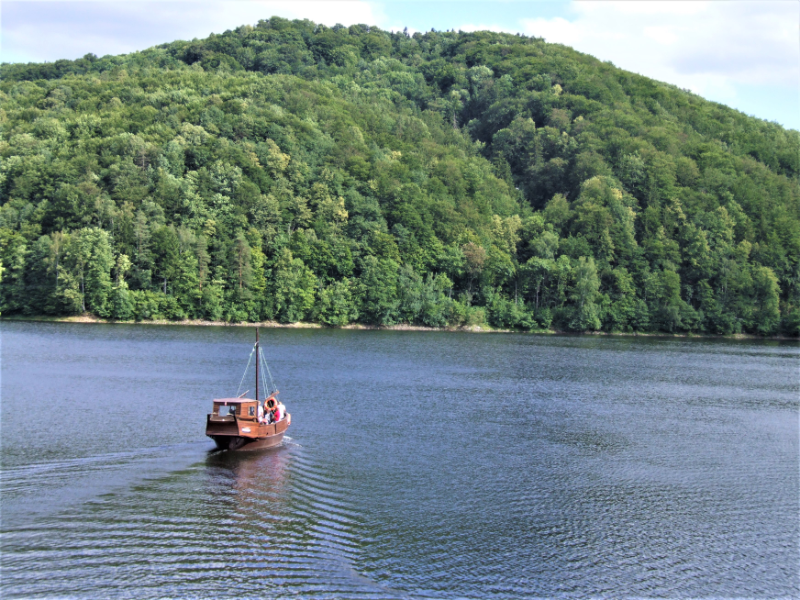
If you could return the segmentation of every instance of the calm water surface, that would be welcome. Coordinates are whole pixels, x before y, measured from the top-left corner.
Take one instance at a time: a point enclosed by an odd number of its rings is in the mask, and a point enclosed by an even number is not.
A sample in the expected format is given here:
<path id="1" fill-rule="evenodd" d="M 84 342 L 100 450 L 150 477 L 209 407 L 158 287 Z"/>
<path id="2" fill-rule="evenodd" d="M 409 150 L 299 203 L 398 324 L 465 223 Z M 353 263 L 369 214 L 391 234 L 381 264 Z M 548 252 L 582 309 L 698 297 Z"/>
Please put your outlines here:
<path id="1" fill-rule="evenodd" d="M 311 330 L 262 330 L 265 352 L 293 423 L 283 447 L 251 455 L 215 453 L 203 430 L 211 399 L 235 394 L 254 336 L 249 329 L 17 323 L 0 323 L 2 348 L 1 593 L 2 598 L 639 598 L 795 598 L 800 596 L 800 480 L 799 438 L 800 347 L 796 343 Z"/>

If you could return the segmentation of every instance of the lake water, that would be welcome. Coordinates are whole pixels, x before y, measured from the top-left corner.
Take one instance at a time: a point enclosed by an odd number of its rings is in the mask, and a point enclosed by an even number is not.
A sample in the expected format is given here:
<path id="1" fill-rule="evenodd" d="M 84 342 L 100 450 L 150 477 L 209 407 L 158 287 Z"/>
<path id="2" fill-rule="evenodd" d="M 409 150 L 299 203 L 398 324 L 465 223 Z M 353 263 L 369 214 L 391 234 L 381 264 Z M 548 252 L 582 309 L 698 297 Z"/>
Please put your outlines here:
<path id="1" fill-rule="evenodd" d="M 234 396 L 253 343 L 253 329 L 3 322 L 0 326 L 2 349 L 2 541 L 0 595 L 4 598 L 478 598 L 797 598 L 800 594 L 799 344 L 792 342 L 273 329 L 262 330 L 262 343 L 276 383 L 294 421 L 280 448 L 252 454 L 214 453 L 203 429 L 212 398 Z"/>

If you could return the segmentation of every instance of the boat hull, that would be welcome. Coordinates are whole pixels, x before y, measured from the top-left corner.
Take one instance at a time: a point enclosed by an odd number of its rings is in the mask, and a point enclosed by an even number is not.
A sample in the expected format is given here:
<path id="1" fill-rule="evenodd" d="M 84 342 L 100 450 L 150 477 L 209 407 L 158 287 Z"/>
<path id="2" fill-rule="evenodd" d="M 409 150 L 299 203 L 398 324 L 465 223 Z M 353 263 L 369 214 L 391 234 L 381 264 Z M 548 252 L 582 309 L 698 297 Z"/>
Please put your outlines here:
<path id="1" fill-rule="evenodd" d="M 210 435 L 219 450 L 240 451 L 248 451 L 259 450 L 273 447 L 279 445 L 283 440 L 285 431 L 265 438 L 248 438 L 239 436 L 219 435 Z"/>
<path id="2" fill-rule="evenodd" d="M 248 451 L 269 448 L 281 443 L 291 421 L 291 415 L 287 414 L 285 418 L 276 423 L 266 424 L 248 420 L 218 418 L 212 414 L 207 417 L 206 435 L 213 439 L 218 449 L 233 451 Z"/>

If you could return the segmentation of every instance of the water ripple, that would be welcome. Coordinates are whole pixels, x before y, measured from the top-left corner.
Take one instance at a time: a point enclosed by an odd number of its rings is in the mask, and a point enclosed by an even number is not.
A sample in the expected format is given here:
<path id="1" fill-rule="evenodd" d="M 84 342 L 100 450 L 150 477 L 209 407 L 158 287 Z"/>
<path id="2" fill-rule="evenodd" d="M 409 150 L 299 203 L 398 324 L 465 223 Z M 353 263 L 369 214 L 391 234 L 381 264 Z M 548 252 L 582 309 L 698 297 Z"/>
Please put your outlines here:
<path id="1" fill-rule="evenodd" d="M 3 523 L 3 598 L 75 595 L 92 595 L 92 590 L 103 590 L 106 597 L 126 597 L 131 586 L 138 588 L 137 597 L 163 596 L 165 581 L 181 581 L 170 589 L 169 595 L 205 597 L 287 596 L 299 593 L 335 597 L 394 596 L 355 571 L 353 564 L 360 547 L 357 517 L 344 492 L 294 444 L 287 446 L 253 456 L 211 455 L 201 463 L 190 464 L 85 502 L 73 510 L 56 510 L 42 519 L 14 526 Z M 3 470 L 4 491 L 24 487 L 24 482 L 54 474 L 67 480 L 72 472 L 105 471 L 140 466 L 152 459 L 168 460 L 169 454 L 156 450 L 149 453 L 124 453 Z"/>
<path id="2" fill-rule="evenodd" d="M 281 386 L 295 421 L 282 447 L 256 454 L 207 453 L 198 398 L 222 397 L 250 348 L 250 333 L 239 329 L 98 327 L 3 323 L 1 519 L 0 592 L 3 598 L 460 598 L 502 600 L 522 598 L 799 598 L 800 470 L 798 351 L 796 344 L 607 338 L 451 335 L 277 330 L 264 334 L 275 354 L 273 365 L 292 386 Z M 31 397 L 57 399 L 65 410 L 42 414 L 41 426 L 31 432 L 25 420 Z M 191 424 L 162 418 L 165 403 L 197 419 Z M 59 349 L 47 355 L 55 334 Z M 144 414 L 149 426 L 135 427 Z"/>

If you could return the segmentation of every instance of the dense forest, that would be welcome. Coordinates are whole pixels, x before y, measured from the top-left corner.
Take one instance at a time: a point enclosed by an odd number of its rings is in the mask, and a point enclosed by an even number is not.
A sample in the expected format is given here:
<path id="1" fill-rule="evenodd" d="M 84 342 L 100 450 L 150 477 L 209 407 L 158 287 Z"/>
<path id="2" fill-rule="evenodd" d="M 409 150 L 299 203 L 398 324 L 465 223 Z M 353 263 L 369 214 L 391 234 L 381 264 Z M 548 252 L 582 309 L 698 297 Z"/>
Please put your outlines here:
<path id="1" fill-rule="evenodd" d="M 700 332 L 799 335 L 800 326 L 800 134 L 541 39 L 488 32 L 391 33 L 364 25 L 332 27 L 274 18 L 201 40 L 173 42 L 129 55 L 0 66 L 0 256 L 3 274 L 0 309 L 4 315 L 67 315 L 87 312 L 103 318 L 313 321 L 327 325 L 411 323 L 432 326 L 487 325 L 528 330 Z"/>

